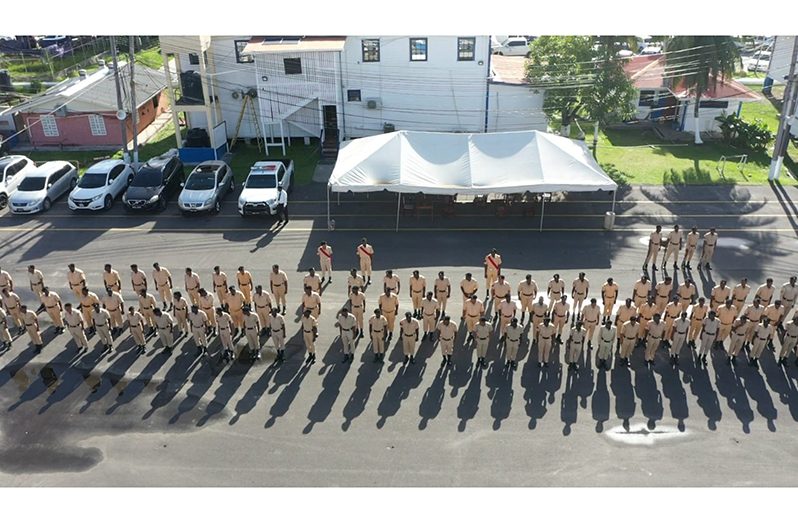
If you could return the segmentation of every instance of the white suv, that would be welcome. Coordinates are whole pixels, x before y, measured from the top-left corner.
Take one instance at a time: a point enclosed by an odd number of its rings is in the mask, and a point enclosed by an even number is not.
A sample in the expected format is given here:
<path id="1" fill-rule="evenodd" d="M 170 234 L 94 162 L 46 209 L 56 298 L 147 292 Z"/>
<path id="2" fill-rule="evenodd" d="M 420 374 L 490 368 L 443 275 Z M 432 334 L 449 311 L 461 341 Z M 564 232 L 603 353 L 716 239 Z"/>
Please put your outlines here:
<path id="1" fill-rule="evenodd" d="M 492 50 L 494 54 L 510 56 L 529 56 L 530 51 L 527 39 L 523 37 L 510 37 L 504 41 L 497 47 Z"/>
<path id="2" fill-rule="evenodd" d="M 0 157 L 0 210 L 7 206 L 10 196 L 16 191 L 19 184 L 26 174 L 36 168 L 35 163 L 27 157 L 18 155 Z"/>
<path id="3" fill-rule="evenodd" d="M 113 205 L 113 201 L 125 191 L 134 175 L 132 168 L 122 160 L 115 159 L 101 161 L 90 166 L 79 180 L 76 187 L 71 191 L 68 200 L 68 205 L 71 210 L 95 210 L 108 209 Z"/>

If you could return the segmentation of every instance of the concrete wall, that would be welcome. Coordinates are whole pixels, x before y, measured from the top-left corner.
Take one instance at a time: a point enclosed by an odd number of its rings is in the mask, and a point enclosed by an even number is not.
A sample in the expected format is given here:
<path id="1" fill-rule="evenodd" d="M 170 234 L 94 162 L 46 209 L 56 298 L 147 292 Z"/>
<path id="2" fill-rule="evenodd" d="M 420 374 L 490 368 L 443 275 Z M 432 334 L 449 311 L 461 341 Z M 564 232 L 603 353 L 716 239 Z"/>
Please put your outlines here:
<path id="1" fill-rule="evenodd" d="M 724 114 L 737 114 L 741 106 L 741 102 L 733 101 L 729 101 L 728 108 L 724 109 L 718 108 L 701 108 L 699 114 L 700 132 L 711 132 L 720 133 L 719 123 L 714 119 Z M 680 124 L 685 132 L 693 132 L 695 127 L 695 120 L 693 115 L 694 109 L 694 105 L 692 101 L 688 104 L 683 103 L 679 112 L 680 120 Z"/>
<path id="2" fill-rule="evenodd" d="M 498 84 L 491 84 L 489 90 L 489 105 L 488 132 L 495 132 L 529 130 L 546 131 L 548 122 L 543 109 L 544 90 L 536 91 L 524 85 Z"/>

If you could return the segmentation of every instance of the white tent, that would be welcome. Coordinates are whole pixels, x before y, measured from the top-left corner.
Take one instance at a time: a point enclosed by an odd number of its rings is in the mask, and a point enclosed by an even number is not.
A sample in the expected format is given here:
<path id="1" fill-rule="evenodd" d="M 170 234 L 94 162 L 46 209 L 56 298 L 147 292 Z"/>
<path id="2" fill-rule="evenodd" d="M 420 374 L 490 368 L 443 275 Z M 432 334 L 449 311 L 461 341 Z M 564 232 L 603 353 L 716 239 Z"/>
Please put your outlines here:
<path id="1" fill-rule="evenodd" d="M 618 185 L 603 172 L 583 142 L 538 131 L 529 131 L 477 134 L 400 131 L 343 142 L 327 188 L 334 192 L 366 192 L 386 190 L 399 193 L 454 194 L 485 195 L 491 193 L 501 194 L 600 191 L 615 191 Z M 328 222 L 329 218 L 329 194 L 328 190 Z"/>

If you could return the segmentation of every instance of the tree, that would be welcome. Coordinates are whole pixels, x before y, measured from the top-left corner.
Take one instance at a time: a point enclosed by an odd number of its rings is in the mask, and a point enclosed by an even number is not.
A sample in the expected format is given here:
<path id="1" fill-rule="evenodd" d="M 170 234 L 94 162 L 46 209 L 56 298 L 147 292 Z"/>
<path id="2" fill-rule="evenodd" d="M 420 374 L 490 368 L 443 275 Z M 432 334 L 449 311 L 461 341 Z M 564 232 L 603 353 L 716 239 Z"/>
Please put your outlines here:
<path id="1" fill-rule="evenodd" d="M 740 55 L 732 37 L 728 36 L 674 36 L 666 42 L 666 76 L 693 93 L 694 99 L 694 144 L 701 144 L 699 113 L 701 96 L 710 88 L 714 88 L 720 79 L 732 76 L 736 66 L 740 61 Z"/>

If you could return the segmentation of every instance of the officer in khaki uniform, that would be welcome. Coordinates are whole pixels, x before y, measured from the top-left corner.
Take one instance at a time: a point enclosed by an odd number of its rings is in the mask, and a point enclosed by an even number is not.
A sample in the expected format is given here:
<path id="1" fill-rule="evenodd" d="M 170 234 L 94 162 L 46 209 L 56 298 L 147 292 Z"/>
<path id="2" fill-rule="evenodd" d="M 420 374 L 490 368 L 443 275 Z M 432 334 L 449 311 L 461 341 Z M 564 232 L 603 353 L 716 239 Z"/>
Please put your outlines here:
<path id="1" fill-rule="evenodd" d="M 769 324 L 769 318 L 764 317 L 761 323 L 756 326 L 754 332 L 754 339 L 751 351 L 750 352 L 750 365 L 758 368 L 758 362 L 770 338 L 771 328 Z"/>
<path id="2" fill-rule="evenodd" d="M 395 274 L 393 270 L 386 270 L 386 274 L 383 280 L 383 290 L 388 289 L 394 293 L 399 294 L 400 288 L 400 280 L 399 275 Z"/>
<path id="3" fill-rule="evenodd" d="M 637 309 L 647 301 L 651 292 L 651 283 L 649 279 L 646 275 L 642 275 L 640 279 L 634 284 L 633 291 L 633 295 L 632 299 Z"/>
<path id="4" fill-rule="evenodd" d="M 668 235 L 666 239 L 666 247 L 662 262 L 662 268 L 665 269 L 668 262 L 673 257 L 673 268 L 678 270 L 679 266 L 678 264 L 679 252 L 682 248 L 683 238 L 679 225 L 674 225 L 673 230 Z"/>
<path id="5" fill-rule="evenodd" d="M 274 304 L 279 307 L 282 304 L 282 313 L 285 314 L 286 310 L 286 297 L 288 290 L 288 281 L 286 273 L 280 269 L 278 264 L 272 265 L 272 271 L 269 276 L 270 280 L 270 289 L 271 293 L 274 298 Z"/>
<path id="6" fill-rule="evenodd" d="M 68 267 L 67 278 L 69 286 L 79 301 L 83 298 L 82 290 L 86 286 L 85 273 L 81 270 L 76 268 L 75 264 L 69 264 Z"/>
<path id="7" fill-rule="evenodd" d="M 638 340 L 640 329 L 637 323 L 637 316 L 632 316 L 629 320 L 623 323 L 619 331 L 621 342 L 619 357 L 620 355 L 620 363 L 625 366 L 630 366 L 629 358 L 631 357 Z"/>
<path id="8" fill-rule="evenodd" d="M 94 304 L 99 304 L 99 297 L 94 293 L 89 291 L 89 289 L 84 287 L 82 290 L 82 296 L 80 301 L 81 309 L 84 319 L 89 326 L 89 332 L 94 332 L 95 330 L 93 326 L 92 316 Z"/>
<path id="9" fill-rule="evenodd" d="M 655 303 L 657 311 L 661 316 L 670 301 L 673 288 L 672 277 L 666 277 L 663 282 L 656 285 L 655 290 Z"/>
<path id="10" fill-rule="evenodd" d="M 555 273 L 550 281 L 549 281 L 547 289 L 547 294 L 549 301 L 548 312 L 550 315 L 555 305 L 555 304 L 560 302 L 565 290 L 565 285 L 563 280 L 561 280 L 559 274 Z"/>
<path id="11" fill-rule="evenodd" d="M 260 359 L 260 348 L 261 350 L 259 335 L 261 328 L 257 315 L 253 314 L 248 306 L 243 305 L 243 293 L 242 295 L 242 304 L 241 313 L 243 316 L 243 326 L 249 349 L 250 356 L 253 360 Z M 235 321 L 235 317 L 232 313 L 231 316 Z M 235 288 L 231 286 L 230 288 L 234 290 Z"/>
<path id="12" fill-rule="evenodd" d="M 362 337 L 364 328 L 364 314 L 366 305 L 365 294 L 360 291 L 360 287 L 354 286 L 350 295 L 349 296 L 349 301 L 351 306 L 352 312 L 356 319 L 359 331 L 360 331 L 359 336 Z"/>
<path id="13" fill-rule="evenodd" d="M 165 350 L 171 351 L 174 344 L 174 334 L 173 336 L 174 322 L 172 316 L 167 312 L 165 312 L 158 308 L 154 309 L 155 324 L 158 330 L 159 337 Z"/>
<path id="14" fill-rule="evenodd" d="M 474 338 L 477 355 L 477 366 L 482 366 L 483 368 L 487 366 L 485 359 L 490 339 L 490 335 L 494 327 L 484 316 L 479 318 L 479 320 L 474 329 Z"/>
<path id="15" fill-rule="evenodd" d="M 617 300 L 619 292 L 619 288 L 612 278 L 608 278 L 606 282 L 601 289 L 601 297 L 603 305 L 603 322 L 611 318 L 614 306 Z"/>
<path id="16" fill-rule="evenodd" d="M 195 305 L 192 305 L 189 315 L 189 322 L 191 326 L 194 341 L 200 355 L 206 355 L 206 348 L 208 344 L 206 334 L 208 327 L 208 318 L 205 312 Z"/>
<path id="17" fill-rule="evenodd" d="M 438 338 L 443 358 L 441 365 L 442 368 L 445 365 L 451 365 L 451 356 L 453 352 L 454 344 L 457 332 L 457 325 L 453 322 L 451 320 L 449 315 L 444 315 L 442 320 L 437 324 Z"/>
<path id="18" fill-rule="evenodd" d="M 466 273 L 464 279 L 460 283 L 460 288 L 462 293 L 463 301 L 463 312 L 460 319 L 464 319 L 466 316 L 465 309 L 466 311 L 466 304 L 470 299 L 472 295 L 476 295 L 478 291 L 478 284 L 476 280 L 472 278 L 472 273 Z"/>
<path id="19" fill-rule="evenodd" d="M 410 312 L 405 312 L 405 318 L 400 321 L 400 330 L 402 337 L 404 360 L 404 364 L 410 363 L 413 364 L 415 363 L 414 357 L 416 344 L 418 341 L 418 335 L 420 328 L 418 320 L 414 318 Z M 378 360 L 375 356 L 375 362 Z"/>
<path id="20" fill-rule="evenodd" d="M 387 340 L 391 341 L 395 324 L 395 320 L 399 305 L 398 296 L 390 291 L 388 288 L 383 294 L 379 296 L 378 305 L 387 322 L 387 327 L 388 333 Z"/>
<path id="21" fill-rule="evenodd" d="M 652 298 L 649 298 L 646 303 L 644 303 L 638 308 L 639 332 L 638 337 L 641 342 L 646 338 L 648 326 L 648 322 L 653 319 L 654 314 L 657 313 L 656 306 L 654 303 Z"/>
<path id="22" fill-rule="evenodd" d="M 731 289 L 727 285 L 727 281 L 722 279 L 719 284 L 712 289 L 710 296 L 710 310 L 717 311 L 718 307 L 724 304 L 731 294 Z"/>
<path id="23" fill-rule="evenodd" d="M 790 277 L 788 282 L 784 283 L 781 288 L 780 295 L 781 302 L 785 309 L 785 318 L 789 318 L 789 315 L 795 303 L 797 297 L 798 299 L 798 284 L 796 284 L 797 277 L 793 276 Z"/>
<path id="24" fill-rule="evenodd" d="M 303 333 L 303 338 L 308 354 L 308 358 L 306 361 L 311 364 L 315 362 L 315 340 L 318 335 L 318 322 L 310 313 L 310 311 L 304 311 L 300 323 Z M 275 307 L 273 310 L 280 310 Z"/>
<path id="25" fill-rule="evenodd" d="M 790 352 L 796 352 L 796 356 L 795 365 L 798 366 L 798 351 L 796 351 L 796 346 L 798 343 L 798 317 L 794 317 L 791 321 L 784 326 L 785 330 L 778 362 L 783 365 L 787 364 L 787 358 Z"/>
<path id="26" fill-rule="evenodd" d="M 574 303 L 573 309 L 576 314 L 577 319 L 581 319 L 581 311 L 584 305 L 584 302 L 587 297 L 589 290 L 589 280 L 585 279 L 585 272 L 580 272 L 572 284 L 572 299 Z"/>
<path id="27" fill-rule="evenodd" d="M 763 312 L 764 316 L 768 318 L 771 329 L 771 336 L 769 342 L 770 349 L 774 349 L 773 343 L 773 339 L 777 338 L 777 330 L 781 325 L 784 318 L 784 308 L 780 300 L 776 300 L 773 304 L 767 306 Z"/>
<path id="28" fill-rule="evenodd" d="M 744 314 L 733 323 L 731 331 L 731 338 L 727 360 L 731 364 L 736 364 L 736 359 L 745 342 L 746 337 L 749 327 L 747 318 Z"/>
<path id="29" fill-rule="evenodd" d="M 154 310 L 157 305 L 156 301 L 153 295 L 142 289 L 139 294 L 138 302 L 139 304 L 139 310 L 145 318 L 145 324 L 149 329 L 148 336 L 154 333 L 155 328 L 154 315 Z"/>
<path id="30" fill-rule="evenodd" d="M 188 313 L 189 307 L 188 303 L 179 291 L 174 293 L 173 308 L 174 315 L 180 333 L 179 337 L 189 334 L 188 321 Z"/>
<path id="31" fill-rule="evenodd" d="M 499 275 L 497 280 L 492 285 L 490 289 L 490 295 L 494 303 L 494 309 L 497 313 L 498 304 L 504 301 L 507 297 L 511 297 L 512 291 L 510 284 L 506 282 L 504 275 Z"/>
<path id="32" fill-rule="evenodd" d="M 139 267 L 135 264 L 130 265 L 131 273 L 131 282 L 133 291 L 136 295 L 140 295 L 142 290 L 146 291 L 148 288 L 148 284 L 146 274 L 138 268 Z"/>
<path id="33" fill-rule="evenodd" d="M 598 363 L 598 367 L 608 370 L 611 368 L 611 364 L 614 346 L 617 336 L 617 331 L 610 318 L 605 318 L 602 328 L 599 329 L 598 340 L 598 349 L 597 353 Z"/>
<path id="34" fill-rule="evenodd" d="M 236 275 L 236 279 L 239 290 L 242 292 L 245 298 L 245 304 L 251 306 L 252 302 L 253 279 L 251 273 L 243 266 L 239 266 Z"/>
<path id="35" fill-rule="evenodd" d="M 343 347 L 344 357 L 343 362 L 352 362 L 354 359 L 354 344 L 357 327 L 356 320 L 353 315 L 349 314 L 348 308 L 344 307 L 337 316 L 335 326 L 339 328 L 341 342 Z"/>
<path id="36" fill-rule="evenodd" d="M 43 292 L 44 284 L 43 273 L 39 270 L 33 265 L 28 265 L 27 271 L 31 292 L 35 295 L 41 300 Z"/>
<path id="37" fill-rule="evenodd" d="M 567 354 L 567 360 L 569 369 L 577 369 L 577 363 L 580 359 L 584 344 L 585 336 L 585 330 L 582 325 L 581 321 L 577 320 L 570 331 L 567 345 L 568 349 Z"/>
<path id="38" fill-rule="evenodd" d="M 499 317 L 499 328 L 502 341 L 505 339 L 505 334 L 506 328 L 510 323 L 512 319 L 516 316 L 517 311 L 517 307 L 510 294 L 508 293 L 503 301 L 500 302 L 497 308 L 497 313 Z"/>
<path id="39" fill-rule="evenodd" d="M 256 313 L 264 328 L 268 323 L 268 317 L 273 306 L 272 298 L 269 292 L 263 290 L 262 285 L 257 285 L 255 288 L 255 292 L 252 296 L 252 301 Z"/>
<path id="40" fill-rule="evenodd" d="M 129 306 L 127 315 L 130 333 L 135 342 L 138 354 L 145 352 L 146 340 L 144 334 L 144 330 L 145 318 L 140 312 L 136 311 L 134 307 Z"/>
<path id="41" fill-rule="evenodd" d="M 161 267 L 158 263 L 154 263 L 152 275 L 156 290 L 160 297 L 163 304 L 163 310 L 167 311 L 171 309 L 173 302 L 173 295 L 172 291 L 173 285 L 170 271 L 168 269 Z"/>
<path id="42" fill-rule="evenodd" d="M 690 322 L 685 311 L 680 311 L 679 318 L 674 321 L 669 337 L 670 347 L 670 358 L 672 365 L 678 365 L 680 352 L 687 339 L 690 327 Z"/>
<path id="43" fill-rule="evenodd" d="M 109 314 L 110 318 L 111 332 L 112 336 L 118 335 L 122 330 L 124 322 L 124 303 L 121 294 L 111 289 L 106 289 L 106 294 L 101 299 L 102 305 Z"/>
<path id="44" fill-rule="evenodd" d="M 672 300 L 665 309 L 664 314 L 664 321 L 666 328 L 665 340 L 670 340 L 674 323 L 680 315 L 682 311 L 678 296 L 674 296 Z"/>
<path id="45" fill-rule="evenodd" d="M 691 268 L 691 261 L 696 250 L 699 238 L 697 227 L 692 227 L 691 232 L 687 234 L 684 257 L 681 264 L 683 268 L 684 267 Z"/>
<path id="46" fill-rule="evenodd" d="M 517 290 L 517 295 L 520 306 L 521 314 L 520 323 L 523 324 L 526 312 L 530 312 L 530 319 L 532 316 L 532 306 L 538 291 L 537 284 L 532 278 L 532 274 L 527 274 L 524 279 L 519 284 Z"/>
<path id="47" fill-rule="evenodd" d="M 373 351 L 375 355 L 375 362 L 378 357 L 380 360 L 384 359 L 384 345 L 386 333 L 387 322 L 384 316 L 381 315 L 380 309 L 375 309 L 373 315 L 369 320 L 369 333 Z"/>
<path id="48" fill-rule="evenodd" d="M 303 310 L 310 310 L 312 315 L 317 319 L 319 318 L 321 310 L 321 300 L 319 294 L 313 291 L 311 287 L 304 287 L 304 292 L 301 300 L 303 308 Z"/>
<path id="49" fill-rule="evenodd" d="M 227 275 L 221 271 L 219 266 L 213 266 L 212 281 L 214 290 L 220 303 L 225 303 L 229 285 L 228 284 Z"/>
<path id="50" fill-rule="evenodd" d="M 742 278 L 739 284 L 734 287 L 731 294 L 733 305 L 737 308 L 738 312 L 743 310 L 748 296 L 750 294 L 751 288 L 748 284 L 748 278 Z"/>
<path id="51" fill-rule="evenodd" d="M 312 267 L 308 269 L 308 273 L 303 279 L 303 289 L 306 287 L 311 287 L 312 291 L 320 295 L 322 290 L 321 285 L 321 281 L 319 277 L 316 273 L 314 268 Z"/>
<path id="52" fill-rule="evenodd" d="M 745 347 L 749 349 L 753 338 L 755 328 L 759 323 L 763 314 L 765 309 L 761 304 L 761 300 L 758 298 L 754 298 L 754 302 L 746 307 L 743 313 L 748 319 L 749 328 L 746 337 L 746 342 Z"/>
<path id="53" fill-rule="evenodd" d="M 738 310 L 732 303 L 732 299 L 727 299 L 724 305 L 717 308 L 716 315 L 720 323 L 716 344 L 721 347 L 723 343 L 729 335 L 731 331 L 733 322 L 738 317 Z"/>
<path id="54" fill-rule="evenodd" d="M 598 306 L 596 298 L 591 298 L 590 303 L 584 306 L 582 310 L 581 317 L 584 328 L 585 326 L 587 344 L 588 348 L 593 349 L 592 341 L 595 331 L 599 324 L 599 320 L 601 315 L 601 308 Z"/>
<path id="55" fill-rule="evenodd" d="M 647 365 L 653 365 L 657 350 L 658 350 L 665 336 L 665 323 L 661 321 L 661 317 L 659 313 L 655 313 L 652 319 L 648 322 L 647 329 L 646 347 L 645 354 L 645 360 Z"/>
<path id="56" fill-rule="evenodd" d="M 650 234 L 649 238 L 647 254 L 642 267 L 646 271 L 649 261 L 651 261 L 652 272 L 657 270 L 657 257 L 662 243 L 661 232 L 661 226 L 657 225 L 654 232 Z"/>
<path id="57" fill-rule="evenodd" d="M 699 261 L 699 265 L 704 264 L 706 269 L 711 269 L 710 263 L 711 263 L 717 243 L 718 237 L 715 228 L 711 228 L 709 232 L 704 235 L 702 253 L 701 257 Z"/>
<path id="58" fill-rule="evenodd" d="M 64 325 L 62 317 L 63 306 L 59 294 L 50 291 L 48 287 L 44 287 L 41 299 L 43 305 L 56 329 L 56 334 L 64 333 Z"/>
<path id="59" fill-rule="evenodd" d="M 3 305 L 8 312 L 17 328 L 19 335 L 24 331 L 24 320 L 21 311 L 21 301 L 18 295 L 10 290 L 8 286 L 2 290 L 3 297 L 2 298 Z"/>
<path id="60" fill-rule="evenodd" d="M 285 343 L 286 331 L 284 318 L 275 307 L 273 308 L 270 315 L 268 317 L 268 328 L 273 343 L 277 352 L 277 360 L 281 362 L 285 359 Z M 307 362 L 311 361 L 309 356 L 307 361 Z"/>
<path id="61" fill-rule="evenodd" d="M 236 328 L 243 332 L 244 324 L 244 320 L 245 320 L 243 311 L 245 304 L 244 295 L 234 287 L 230 286 L 227 294 L 225 303 L 228 311 L 233 319 Z"/>
<path id="62" fill-rule="evenodd" d="M 445 276 L 444 271 L 438 272 L 438 277 L 434 282 L 434 296 L 439 305 L 440 313 L 442 314 L 446 312 L 446 306 L 451 295 L 451 284 L 449 278 Z"/>
<path id="63" fill-rule="evenodd" d="M 0 346 L 3 350 L 10 348 L 12 344 L 12 338 L 10 333 L 8 329 L 8 317 L 5 310 L 0 306 L 0 340 L 2 343 Z"/>
<path id="64" fill-rule="evenodd" d="M 464 310 L 466 329 L 469 335 L 467 341 L 472 340 L 475 327 L 480 318 L 485 314 L 485 309 L 483 304 L 474 293 L 465 305 Z"/>
<path id="65" fill-rule="evenodd" d="M 626 298 L 624 305 L 619 306 L 616 316 L 615 323 L 617 335 L 617 348 L 620 348 L 622 339 L 621 332 L 624 324 L 632 318 L 637 316 L 637 309 L 633 303 L 631 298 Z"/>
<path id="66" fill-rule="evenodd" d="M 185 268 L 185 275 L 184 279 L 185 289 L 188 295 L 192 305 L 199 305 L 199 290 L 201 286 L 199 276 L 190 268 Z"/>
<path id="67" fill-rule="evenodd" d="M 73 309 L 71 303 L 66 303 L 64 306 L 64 320 L 71 336 L 80 350 L 88 350 L 88 342 L 86 336 L 85 329 L 86 325 L 82 314 L 77 310 Z"/>
<path id="68" fill-rule="evenodd" d="M 486 255 L 483 264 L 486 283 L 486 301 L 489 297 L 488 293 L 491 289 L 493 284 L 498 278 L 501 273 L 502 259 L 494 247 L 488 255 Z"/>
<path id="69" fill-rule="evenodd" d="M 523 330 L 523 326 L 520 326 L 517 318 L 513 318 L 510 325 L 506 328 L 506 339 L 505 343 L 506 351 L 506 360 L 505 367 L 509 366 L 513 369 L 517 369 L 517 355 Z"/>
<path id="70" fill-rule="evenodd" d="M 542 323 L 538 326 L 536 334 L 536 342 L 538 353 L 538 361 L 539 367 L 548 367 L 552 346 L 553 340 L 556 330 L 554 326 L 550 321 L 548 314 L 544 318 Z"/>
<path id="71" fill-rule="evenodd" d="M 422 306 L 422 301 L 426 293 L 426 278 L 420 274 L 418 270 L 414 270 L 411 277 L 409 279 L 409 291 L 413 309 L 413 316 L 416 318 L 422 318 L 421 310 Z"/>
<path id="72" fill-rule="evenodd" d="M 705 298 L 701 297 L 695 305 L 691 308 L 690 317 L 691 325 L 689 335 L 689 343 L 694 349 L 696 345 L 695 342 L 701 330 L 703 323 L 703 321 L 706 317 L 709 310 L 708 306 L 705 303 Z"/>
<path id="73" fill-rule="evenodd" d="M 220 307 L 216 307 L 215 312 L 216 325 L 218 326 L 219 332 L 219 337 L 223 351 L 222 359 L 226 361 L 232 361 L 236 358 L 235 350 L 235 346 L 232 335 L 233 325 L 232 317 Z"/>
<path id="74" fill-rule="evenodd" d="M 347 278 L 347 294 L 351 293 L 352 287 L 356 286 L 363 291 L 365 291 L 365 284 L 363 278 L 357 275 L 357 269 L 353 268 L 350 270 L 350 274 Z"/>
<path id="75" fill-rule="evenodd" d="M 41 336 L 38 319 L 36 313 L 28 310 L 26 305 L 21 305 L 20 308 L 21 314 L 23 318 L 26 330 L 30 337 L 31 341 L 35 348 L 35 352 L 40 353 L 43 347 L 43 342 Z"/>
<path id="76" fill-rule="evenodd" d="M 716 317 L 715 311 L 710 310 L 707 316 L 702 323 L 700 352 L 696 358 L 696 364 L 701 360 L 706 366 L 707 360 L 706 355 L 714 345 L 716 341 L 720 325 L 719 321 Z"/>
<path id="77" fill-rule="evenodd" d="M 326 241 L 322 241 L 317 249 L 317 253 L 319 257 L 320 265 L 320 271 L 322 276 L 321 280 L 322 284 L 327 278 L 331 284 L 332 266 L 332 257 L 333 251 L 332 247 L 328 245 Z"/>
<path id="78" fill-rule="evenodd" d="M 373 247 L 367 243 L 367 239 L 365 237 L 361 239 L 361 244 L 357 246 L 356 253 L 359 259 L 361 272 L 366 279 L 367 277 L 366 284 L 371 284 L 372 266 L 374 251 Z"/>
<path id="79" fill-rule="evenodd" d="M 98 302 L 93 305 L 93 324 L 97 333 L 99 338 L 105 346 L 105 352 L 111 351 L 113 343 L 113 338 L 111 332 L 111 314 L 105 309 L 102 308 Z"/>
<path id="80" fill-rule="evenodd" d="M 697 294 L 697 289 L 694 283 L 691 279 L 687 279 L 677 288 L 677 294 L 682 311 L 687 312 L 688 308 L 693 302 Z"/>
<path id="81" fill-rule="evenodd" d="M 570 316 L 570 306 L 567 302 L 567 296 L 561 296 L 561 300 L 553 306 L 553 324 L 556 329 L 557 341 L 562 342 L 561 336 L 564 325 L 567 324 Z"/>
<path id="82" fill-rule="evenodd" d="M 112 268 L 112 264 L 104 264 L 104 270 L 102 274 L 103 280 L 104 285 L 106 289 L 111 289 L 116 292 L 121 292 L 121 279 L 118 271 Z"/>
<path id="83" fill-rule="evenodd" d="M 537 330 L 539 326 L 548 312 L 548 305 L 544 304 L 544 296 L 539 296 L 537 301 L 532 305 L 531 318 L 530 316 L 532 326 L 531 339 L 537 339 Z"/>
<path id="84" fill-rule="evenodd" d="M 439 303 L 433 296 L 433 294 L 430 290 L 427 294 L 421 305 L 421 314 L 423 321 L 423 329 L 424 333 L 422 337 L 422 341 L 429 337 L 431 342 L 435 328 L 436 320 L 439 316 L 441 312 Z"/>
<path id="85" fill-rule="evenodd" d="M 1 292 L 7 289 L 11 292 L 14 288 L 13 283 L 13 279 L 7 271 L 0 269 L 0 292 Z"/>

